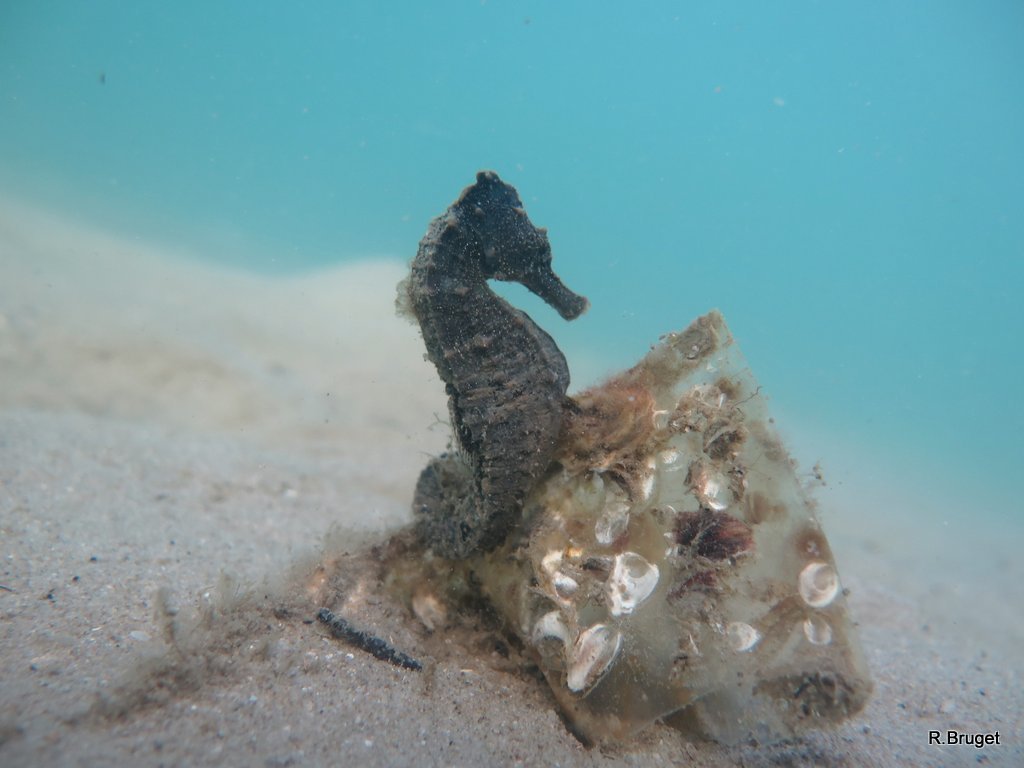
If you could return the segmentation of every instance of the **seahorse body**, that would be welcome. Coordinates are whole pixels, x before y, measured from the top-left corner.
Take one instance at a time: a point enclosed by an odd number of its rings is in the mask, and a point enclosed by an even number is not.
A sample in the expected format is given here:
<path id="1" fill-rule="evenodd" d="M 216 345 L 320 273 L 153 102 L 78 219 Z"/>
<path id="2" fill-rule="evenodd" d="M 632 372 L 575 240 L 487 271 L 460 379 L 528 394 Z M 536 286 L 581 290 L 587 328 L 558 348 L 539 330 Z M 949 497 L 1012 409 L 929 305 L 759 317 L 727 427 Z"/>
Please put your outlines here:
<path id="1" fill-rule="evenodd" d="M 421 473 L 413 500 L 418 530 L 424 541 L 445 558 L 462 558 L 500 545 L 520 515 L 525 497 L 549 467 L 561 426 L 570 374 L 564 357 L 547 332 L 488 288 L 487 279 L 520 282 L 568 319 L 577 318 L 588 306 L 587 300 L 569 290 L 551 270 L 551 248 L 545 231 L 531 224 L 515 189 L 492 172 L 481 172 L 446 213 L 432 221 L 415 257 L 407 285 L 409 305 L 420 326 L 429 356 L 446 386 L 458 451 L 433 459 Z"/>

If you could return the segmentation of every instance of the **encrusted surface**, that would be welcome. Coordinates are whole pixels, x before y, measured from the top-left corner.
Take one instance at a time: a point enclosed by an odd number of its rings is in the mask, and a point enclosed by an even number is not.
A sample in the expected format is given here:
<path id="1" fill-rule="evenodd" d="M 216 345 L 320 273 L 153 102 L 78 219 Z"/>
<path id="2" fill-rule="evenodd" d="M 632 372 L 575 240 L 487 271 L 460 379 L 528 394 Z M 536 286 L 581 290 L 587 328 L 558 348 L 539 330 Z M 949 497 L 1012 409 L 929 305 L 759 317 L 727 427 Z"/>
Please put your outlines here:
<path id="1" fill-rule="evenodd" d="M 550 475 L 527 500 L 527 519 L 500 548 L 468 563 L 490 601 L 536 658 L 568 718 L 585 740 L 624 739 L 656 720 L 674 716 L 673 723 L 724 742 L 776 740 L 839 722 L 862 708 L 872 687 L 853 632 L 830 549 L 785 451 L 771 427 L 766 406 L 720 315 L 716 311 L 695 321 L 685 332 L 669 335 L 636 367 L 577 398 Z"/>

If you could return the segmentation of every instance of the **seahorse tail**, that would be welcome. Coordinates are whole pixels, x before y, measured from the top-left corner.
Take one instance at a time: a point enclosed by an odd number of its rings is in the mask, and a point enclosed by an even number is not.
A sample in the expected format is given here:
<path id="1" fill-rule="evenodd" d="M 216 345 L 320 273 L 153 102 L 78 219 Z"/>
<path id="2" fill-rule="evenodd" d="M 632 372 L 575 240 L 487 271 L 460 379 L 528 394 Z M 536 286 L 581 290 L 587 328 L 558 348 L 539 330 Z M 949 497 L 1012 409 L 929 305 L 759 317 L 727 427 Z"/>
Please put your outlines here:
<path id="1" fill-rule="evenodd" d="M 505 499 L 500 495 L 488 498 L 482 494 L 474 477 L 474 471 L 458 453 L 447 453 L 432 459 L 422 471 L 417 482 L 413 503 L 416 529 L 422 541 L 429 542 L 436 555 L 450 559 L 464 559 L 474 554 L 492 549 L 502 542 L 515 520 L 518 505 Z"/>

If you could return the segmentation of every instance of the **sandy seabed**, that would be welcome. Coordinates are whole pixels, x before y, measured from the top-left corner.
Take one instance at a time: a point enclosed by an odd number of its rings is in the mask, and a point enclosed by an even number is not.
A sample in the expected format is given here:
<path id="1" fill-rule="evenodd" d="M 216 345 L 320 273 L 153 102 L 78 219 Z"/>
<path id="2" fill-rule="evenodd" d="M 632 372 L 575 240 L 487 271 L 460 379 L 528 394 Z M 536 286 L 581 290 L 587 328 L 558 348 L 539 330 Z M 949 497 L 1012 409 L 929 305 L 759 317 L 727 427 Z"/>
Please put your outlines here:
<path id="1" fill-rule="evenodd" d="M 424 673 L 398 669 L 333 640 L 314 622 L 301 597 L 318 564 L 408 520 L 411 489 L 426 457 L 447 443 L 445 396 L 414 327 L 393 315 L 394 287 L 406 269 L 399 261 L 372 260 L 297 277 L 263 277 L 224 270 L 127 238 L 90 230 L 7 200 L 0 211 L 0 766 L 109 765 L 509 765 L 886 766 L 1023 765 L 1024 627 L 1020 529 L 975 525 L 957 504 L 903 484 L 827 436 L 799 435 L 839 478 L 817 494 L 876 684 L 868 709 L 838 730 L 771 747 L 723 748 L 656 725 L 630 744 L 588 750 L 566 729 L 543 682 L 486 652 L 424 653 L 442 642 L 372 588 L 347 596 L 345 613 L 426 662 Z M 999 746 L 929 745 L 929 731 L 1000 735 Z"/>

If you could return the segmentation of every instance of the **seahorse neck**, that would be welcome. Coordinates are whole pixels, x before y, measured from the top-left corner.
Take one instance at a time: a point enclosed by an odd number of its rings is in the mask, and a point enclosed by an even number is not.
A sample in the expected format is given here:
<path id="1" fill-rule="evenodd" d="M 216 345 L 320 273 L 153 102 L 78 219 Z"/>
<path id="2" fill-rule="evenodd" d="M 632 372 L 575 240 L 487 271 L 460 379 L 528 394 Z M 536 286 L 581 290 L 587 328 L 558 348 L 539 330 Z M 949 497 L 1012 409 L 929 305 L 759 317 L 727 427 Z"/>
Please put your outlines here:
<path id="1" fill-rule="evenodd" d="M 412 265 L 413 288 L 411 295 L 414 312 L 419 322 L 430 358 L 446 383 L 451 384 L 455 375 L 446 353 L 461 348 L 485 325 L 489 325 L 510 313 L 507 306 L 489 287 L 476 254 L 471 253 L 471 246 L 454 224 L 441 222 L 437 228 L 428 232 Z"/>

